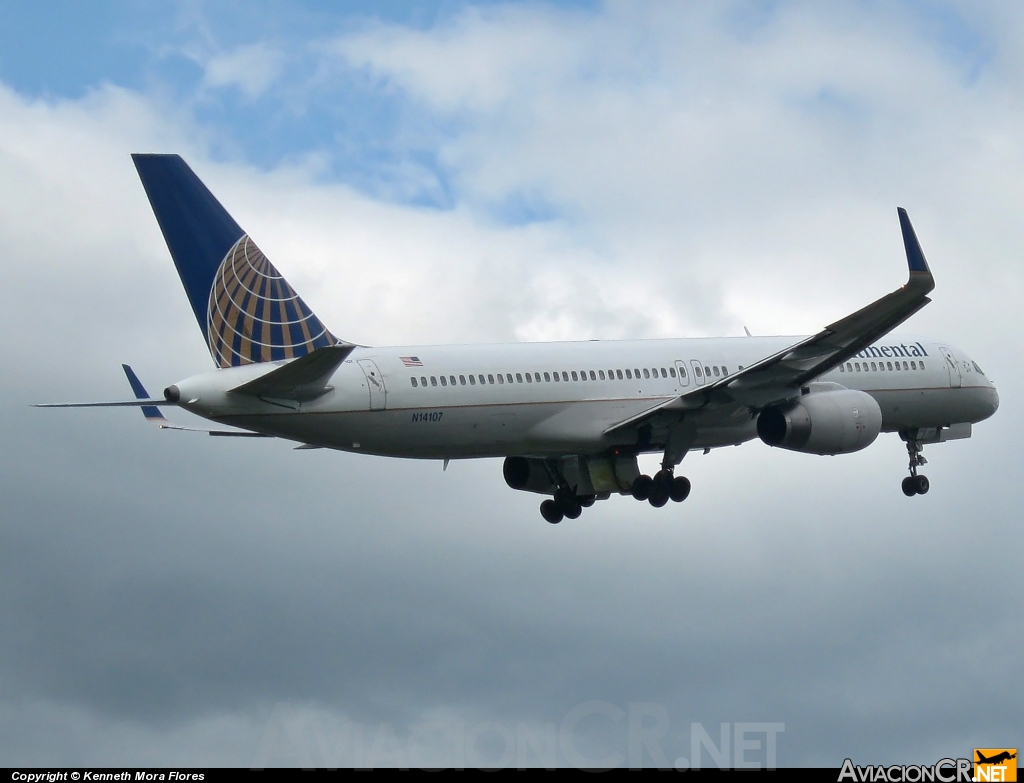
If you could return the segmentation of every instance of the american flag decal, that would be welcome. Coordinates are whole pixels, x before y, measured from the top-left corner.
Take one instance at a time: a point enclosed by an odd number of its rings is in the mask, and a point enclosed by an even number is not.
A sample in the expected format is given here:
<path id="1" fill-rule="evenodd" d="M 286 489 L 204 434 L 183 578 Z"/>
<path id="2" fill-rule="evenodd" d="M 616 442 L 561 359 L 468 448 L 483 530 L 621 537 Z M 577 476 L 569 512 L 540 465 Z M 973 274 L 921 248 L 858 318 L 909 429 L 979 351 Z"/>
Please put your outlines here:
<path id="1" fill-rule="evenodd" d="M 400 357 L 405 367 L 422 367 L 423 365 L 422 361 L 418 357 L 414 356 L 410 356 L 406 357 Z"/>

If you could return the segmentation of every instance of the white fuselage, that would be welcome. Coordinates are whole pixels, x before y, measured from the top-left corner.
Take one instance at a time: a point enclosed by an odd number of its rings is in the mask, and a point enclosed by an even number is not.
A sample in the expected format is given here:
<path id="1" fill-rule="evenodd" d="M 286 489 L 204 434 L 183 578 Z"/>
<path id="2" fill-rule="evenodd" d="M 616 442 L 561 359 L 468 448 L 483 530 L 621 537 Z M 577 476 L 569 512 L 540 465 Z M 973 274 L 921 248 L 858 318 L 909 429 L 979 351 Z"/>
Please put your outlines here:
<path id="1" fill-rule="evenodd" d="M 764 337 L 356 348 L 332 376 L 327 393 L 309 402 L 255 398 L 227 391 L 279 367 L 281 363 L 253 364 L 195 376 L 177 384 L 183 408 L 211 420 L 316 446 L 391 456 L 437 459 L 524 455 L 597 454 L 616 448 L 655 452 L 664 446 L 656 438 L 638 442 L 636 432 L 605 433 L 610 427 L 792 345 L 796 337 Z M 999 404 L 995 386 L 968 356 L 947 344 L 889 336 L 865 351 L 866 358 L 854 358 L 817 379 L 868 392 L 881 406 L 884 431 L 979 421 L 991 415 Z M 696 417 L 698 436 L 691 449 L 740 444 L 757 436 L 754 418 L 746 409 L 726 415 L 705 412 Z"/>

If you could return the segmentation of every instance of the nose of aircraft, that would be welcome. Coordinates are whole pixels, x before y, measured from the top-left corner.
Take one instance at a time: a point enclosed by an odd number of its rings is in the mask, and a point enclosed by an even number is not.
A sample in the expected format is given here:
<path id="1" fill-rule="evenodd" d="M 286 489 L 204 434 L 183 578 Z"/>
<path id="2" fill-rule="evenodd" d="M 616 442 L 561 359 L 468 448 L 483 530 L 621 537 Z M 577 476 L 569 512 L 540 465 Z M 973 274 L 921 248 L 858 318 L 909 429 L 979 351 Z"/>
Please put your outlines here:
<path id="1" fill-rule="evenodd" d="M 987 418 L 995 413 L 999 406 L 999 396 L 995 384 L 990 381 L 988 400 L 988 412 L 985 418 Z"/>

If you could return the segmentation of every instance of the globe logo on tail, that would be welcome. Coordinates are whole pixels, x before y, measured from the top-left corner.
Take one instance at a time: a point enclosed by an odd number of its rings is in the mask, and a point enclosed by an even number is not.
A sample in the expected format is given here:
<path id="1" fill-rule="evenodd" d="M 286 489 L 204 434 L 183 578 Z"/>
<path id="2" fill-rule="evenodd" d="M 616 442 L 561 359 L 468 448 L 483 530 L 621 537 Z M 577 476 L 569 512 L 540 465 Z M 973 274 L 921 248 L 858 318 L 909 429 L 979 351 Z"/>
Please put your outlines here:
<path id="1" fill-rule="evenodd" d="M 219 266 L 210 292 L 207 323 L 207 337 L 211 354 L 220 368 L 288 359 L 304 355 L 320 347 L 335 344 L 337 340 L 312 312 L 250 238 L 244 234 L 229 251 Z"/>

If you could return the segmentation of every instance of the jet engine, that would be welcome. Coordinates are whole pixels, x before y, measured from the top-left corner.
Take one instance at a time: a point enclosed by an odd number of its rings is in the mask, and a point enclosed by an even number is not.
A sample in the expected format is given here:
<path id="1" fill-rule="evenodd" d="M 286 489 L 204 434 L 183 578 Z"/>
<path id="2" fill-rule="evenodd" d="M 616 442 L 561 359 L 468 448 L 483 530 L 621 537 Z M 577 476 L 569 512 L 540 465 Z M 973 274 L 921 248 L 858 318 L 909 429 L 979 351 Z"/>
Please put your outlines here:
<path id="1" fill-rule="evenodd" d="M 859 390 L 844 389 L 808 394 L 787 404 L 769 406 L 762 411 L 757 420 L 757 432 L 762 441 L 769 445 L 800 452 L 824 455 L 830 455 L 855 452 L 865 448 L 875 440 L 881 429 L 882 415 L 878 403 L 868 394 Z"/>
<path id="2" fill-rule="evenodd" d="M 542 459 L 518 457 L 506 457 L 503 466 L 503 474 L 507 484 L 513 489 L 529 491 L 544 494 L 553 494 L 555 485 Z"/>

